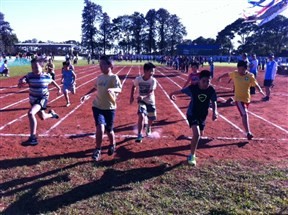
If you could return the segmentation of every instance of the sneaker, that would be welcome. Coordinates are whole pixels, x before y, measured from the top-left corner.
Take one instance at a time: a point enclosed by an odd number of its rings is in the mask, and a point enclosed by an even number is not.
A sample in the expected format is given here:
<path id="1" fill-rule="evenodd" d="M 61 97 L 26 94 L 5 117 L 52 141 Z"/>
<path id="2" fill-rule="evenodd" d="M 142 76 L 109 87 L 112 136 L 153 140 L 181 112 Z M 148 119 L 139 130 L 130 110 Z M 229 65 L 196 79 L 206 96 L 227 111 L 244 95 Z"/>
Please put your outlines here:
<path id="1" fill-rule="evenodd" d="M 66 107 L 69 107 L 71 104 L 69 101 L 66 105 Z"/>
<path id="2" fill-rule="evenodd" d="M 150 136 L 152 132 L 151 131 L 151 125 L 150 127 L 148 126 L 147 125 L 146 131 L 146 135 L 149 136 Z"/>
<path id="3" fill-rule="evenodd" d="M 35 146 L 39 143 L 38 142 L 36 137 L 29 137 L 29 139 L 28 140 L 21 143 L 22 146 Z"/>
<path id="4" fill-rule="evenodd" d="M 115 151 L 115 145 L 110 145 L 108 149 L 108 152 L 107 152 L 109 156 L 113 155 Z"/>
<path id="5" fill-rule="evenodd" d="M 247 138 L 248 140 L 252 140 L 254 136 L 253 135 L 252 133 L 247 133 Z"/>
<path id="6" fill-rule="evenodd" d="M 262 98 L 262 101 L 269 101 L 270 98 L 267 96 L 266 96 Z"/>
<path id="7" fill-rule="evenodd" d="M 189 155 L 187 159 L 188 163 L 189 164 L 193 166 L 196 166 L 196 156 L 194 155 Z"/>
<path id="8" fill-rule="evenodd" d="M 139 134 L 136 139 L 135 142 L 140 143 L 141 143 L 143 138 L 141 134 Z"/>
<path id="9" fill-rule="evenodd" d="M 226 104 L 233 105 L 234 101 L 234 99 L 230 97 L 230 98 L 226 100 Z"/>
<path id="10" fill-rule="evenodd" d="M 101 157 L 101 150 L 100 149 L 96 149 L 93 153 L 92 158 L 94 161 L 99 161 Z"/>
<path id="11" fill-rule="evenodd" d="M 59 116 L 55 111 L 51 109 L 51 110 L 47 113 L 52 114 L 52 118 L 58 119 L 59 117 Z"/>

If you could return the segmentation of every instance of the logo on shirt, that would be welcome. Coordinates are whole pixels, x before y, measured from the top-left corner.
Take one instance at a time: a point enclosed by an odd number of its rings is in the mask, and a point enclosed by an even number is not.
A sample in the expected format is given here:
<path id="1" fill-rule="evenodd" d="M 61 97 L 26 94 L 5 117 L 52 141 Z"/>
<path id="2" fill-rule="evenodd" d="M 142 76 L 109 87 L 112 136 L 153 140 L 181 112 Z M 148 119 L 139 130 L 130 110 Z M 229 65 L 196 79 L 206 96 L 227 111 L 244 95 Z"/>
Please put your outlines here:
<path id="1" fill-rule="evenodd" d="M 199 93 L 198 98 L 201 102 L 203 102 L 207 99 L 207 95 L 205 94 L 200 94 Z"/>

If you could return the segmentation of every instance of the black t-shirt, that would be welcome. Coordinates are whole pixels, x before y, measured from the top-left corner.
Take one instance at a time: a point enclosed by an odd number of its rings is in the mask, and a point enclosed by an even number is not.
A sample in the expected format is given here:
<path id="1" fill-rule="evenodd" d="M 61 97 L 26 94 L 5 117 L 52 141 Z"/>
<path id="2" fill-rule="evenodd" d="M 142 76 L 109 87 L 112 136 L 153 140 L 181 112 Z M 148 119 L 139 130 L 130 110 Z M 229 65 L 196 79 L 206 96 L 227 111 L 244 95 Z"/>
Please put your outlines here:
<path id="1" fill-rule="evenodd" d="M 187 115 L 191 116 L 196 119 L 205 119 L 207 116 L 210 103 L 210 99 L 212 102 L 217 101 L 217 98 L 215 89 L 211 86 L 210 86 L 206 89 L 200 89 L 197 83 L 197 85 L 196 85 L 191 85 L 181 90 L 181 92 L 191 97 L 191 100 L 187 111 Z"/>

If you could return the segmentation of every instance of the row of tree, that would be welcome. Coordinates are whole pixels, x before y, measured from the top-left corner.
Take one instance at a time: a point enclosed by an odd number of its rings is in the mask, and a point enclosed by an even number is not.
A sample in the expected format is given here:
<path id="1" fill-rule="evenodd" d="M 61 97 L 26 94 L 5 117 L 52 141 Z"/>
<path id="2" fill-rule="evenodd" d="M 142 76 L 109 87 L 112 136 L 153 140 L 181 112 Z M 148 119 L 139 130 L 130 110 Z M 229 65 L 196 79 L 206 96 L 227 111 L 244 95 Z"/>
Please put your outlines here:
<path id="1" fill-rule="evenodd" d="M 105 53 L 113 48 L 114 52 L 133 53 L 137 54 L 144 53 L 148 53 L 171 54 L 175 53 L 176 45 L 182 42 L 184 37 L 187 33 L 185 28 L 181 22 L 179 17 L 174 14 L 170 14 L 167 10 L 162 8 L 158 10 L 152 9 L 147 12 L 145 16 L 139 12 L 135 12 L 131 15 L 126 15 L 120 16 L 112 20 L 112 21 L 107 13 L 102 11 L 102 7 L 89 0 L 85 0 L 85 4 L 82 15 L 83 20 L 82 23 L 82 44 L 94 53 Z"/>

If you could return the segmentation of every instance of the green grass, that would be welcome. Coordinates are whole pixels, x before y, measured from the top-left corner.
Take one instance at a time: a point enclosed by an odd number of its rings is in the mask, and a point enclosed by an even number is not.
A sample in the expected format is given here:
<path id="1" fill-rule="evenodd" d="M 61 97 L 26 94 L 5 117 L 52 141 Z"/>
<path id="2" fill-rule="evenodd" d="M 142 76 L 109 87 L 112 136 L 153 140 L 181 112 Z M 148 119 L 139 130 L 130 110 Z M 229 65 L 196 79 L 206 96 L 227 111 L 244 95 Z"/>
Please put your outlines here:
<path id="1" fill-rule="evenodd" d="M 283 168 L 277 167 L 278 163 L 266 164 L 256 162 L 216 161 L 207 163 L 200 167 L 195 168 L 185 165 L 170 166 L 159 161 L 152 167 L 142 167 L 138 168 L 134 166 L 119 168 L 117 164 L 123 161 L 117 160 L 110 162 L 104 162 L 97 167 L 86 161 L 80 161 L 74 158 L 60 158 L 47 161 L 33 160 L 22 161 L 21 166 L 15 165 L 10 168 L 1 170 L 2 196 L 1 201 L 3 205 L 2 212 L 8 214 L 120 214 L 222 214 L 279 214 L 288 212 L 287 176 L 288 172 L 287 168 L 288 162 L 282 162 Z M 9 161 L 5 161 L 5 166 L 9 165 Z"/>

